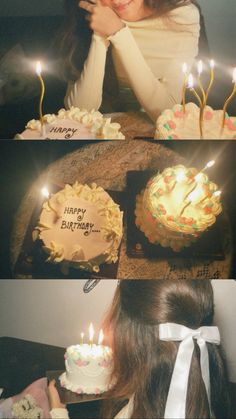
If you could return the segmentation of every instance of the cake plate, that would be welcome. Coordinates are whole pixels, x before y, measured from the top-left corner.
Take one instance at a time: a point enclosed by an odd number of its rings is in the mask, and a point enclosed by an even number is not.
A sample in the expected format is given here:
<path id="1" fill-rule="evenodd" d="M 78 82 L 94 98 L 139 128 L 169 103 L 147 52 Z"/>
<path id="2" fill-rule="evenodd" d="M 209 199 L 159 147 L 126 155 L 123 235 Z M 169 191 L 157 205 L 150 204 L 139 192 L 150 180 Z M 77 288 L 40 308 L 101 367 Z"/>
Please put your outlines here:
<path id="1" fill-rule="evenodd" d="M 14 276 L 31 276 L 42 279 L 47 278 L 64 278 L 68 277 L 73 278 L 88 279 L 116 278 L 117 274 L 119 255 L 119 249 L 118 252 L 118 259 L 116 263 L 100 265 L 100 270 L 98 273 L 88 272 L 80 269 L 70 268 L 68 275 L 65 275 L 61 272 L 59 264 L 55 264 L 47 263 L 46 260 L 48 256 L 43 250 L 41 240 L 37 240 L 34 242 L 32 238 L 32 233 L 37 224 L 42 209 L 42 205 L 45 199 L 40 193 L 32 214 L 21 249 L 19 256 L 15 265 Z M 121 210 L 123 210 L 124 204 L 122 198 L 123 193 L 118 191 L 107 191 L 114 201 L 120 205 Z M 53 194 L 64 188 L 65 184 L 59 184 L 51 183 L 47 186 Z"/>
<path id="2" fill-rule="evenodd" d="M 127 172 L 127 193 L 129 197 L 127 201 L 127 253 L 129 257 L 143 258 L 143 257 L 164 259 L 169 258 L 192 258 L 196 259 L 200 258 L 205 259 L 224 260 L 225 258 L 222 240 L 223 240 L 223 220 L 222 215 L 217 216 L 216 222 L 197 239 L 194 243 L 178 252 L 174 252 L 170 247 L 164 247 L 150 243 L 141 230 L 135 225 L 135 216 L 136 198 L 144 189 L 149 179 L 158 172 L 156 171 L 150 171 L 131 171 Z"/>
<path id="3" fill-rule="evenodd" d="M 55 379 L 56 383 L 56 387 L 58 391 L 61 402 L 66 405 L 71 404 L 90 402 L 100 400 L 106 399 L 106 392 L 103 393 L 98 395 L 94 394 L 78 394 L 67 389 L 61 386 L 59 379 L 60 375 L 65 371 L 61 370 L 53 370 L 51 371 L 47 371 L 46 374 L 48 381 Z"/>

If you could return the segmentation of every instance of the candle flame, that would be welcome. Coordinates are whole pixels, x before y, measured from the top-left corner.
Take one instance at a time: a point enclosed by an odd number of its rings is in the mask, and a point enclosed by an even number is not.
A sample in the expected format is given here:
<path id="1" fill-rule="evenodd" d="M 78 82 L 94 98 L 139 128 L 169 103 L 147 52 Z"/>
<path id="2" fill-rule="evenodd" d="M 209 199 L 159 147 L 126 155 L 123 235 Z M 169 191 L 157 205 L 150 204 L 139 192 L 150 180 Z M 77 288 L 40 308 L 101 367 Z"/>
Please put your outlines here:
<path id="1" fill-rule="evenodd" d="M 41 190 L 42 195 L 47 198 L 49 198 L 49 192 L 47 188 L 48 187 L 43 187 Z"/>
<path id="2" fill-rule="evenodd" d="M 236 83 L 236 66 L 233 71 L 233 80 L 232 80 L 235 85 Z"/>
<path id="3" fill-rule="evenodd" d="M 195 179 L 197 182 L 201 180 L 202 174 L 203 173 L 198 173 L 195 177 Z"/>
<path id="4" fill-rule="evenodd" d="M 198 63 L 198 73 L 200 76 L 203 71 L 203 63 L 201 59 Z"/>
<path id="5" fill-rule="evenodd" d="M 201 190 L 199 189 L 197 189 L 195 190 L 189 194 L 189 201 L 192 202 L 198 198 L 201 192 Z"/>
<path id="6" fill-rule="evenodd" d="M 210 62 L 210 68 L 213 69 L 214 69 L 215 65 L 215 63 L 213 59 L 211 59 Z"/>
<path id="7" fill-rule="evenodd" d="M 85 338 L 84 337 L 84 333 L 82 331 L 81 335 L 81 339 Z"/>
<path id="8" fill-rule="evenodd" d="M 36 64 L 36 71 L 37 75 L 41 75 L 42 69 L 42 67 L 40 62 L 39 60 Z"/>
<path id="9" fill-rule="evenodd" d="M 190 72 L 188 79 L 188 86 L 186 86 L 190 89 L 192 89 L 194 86 L 194 81 L 193 76 Z"/>
<path id="10" fill-rule="evenodd" d="M 102 328 L 99 333 L 98 344 L 101 345 L 103 341 L 104 337 L 104 334 Z"/>
<path id="11" fill-rule="evenodd" d="M 179 172 L 176 177 L 176 181 L 179 182 L 183 181 L 185 179 L 185 175 L 184 172 Z"/>
<path id="12" fill-rule="evenodd" d="M 183 63 L 182 70 L 185 75 L 186 75 L 188 68 L 188 67 L 186 63 Z"/>
<path id="13" fill-rule="evenodd" d="M 220 196 L 222 192 L 220 190 L 216 190 L 218 191 L 215 191 L 213 195 L 216 197 L 219 197 Z"/>
<path id="14" fill-rule="evenodd" d="M 90 323 L 89 330 L 89 338 L 90 342 L 93 342 L 94 332 L 94 328 L 92 323 Z"/>
<path id="15" fill-rule="evenodd" d="M 212 167 L 215 163 L 215 162 L 216 161 L 212 160 L 210 161 L 206 164 L 206 168 L 208 168 Z"/>

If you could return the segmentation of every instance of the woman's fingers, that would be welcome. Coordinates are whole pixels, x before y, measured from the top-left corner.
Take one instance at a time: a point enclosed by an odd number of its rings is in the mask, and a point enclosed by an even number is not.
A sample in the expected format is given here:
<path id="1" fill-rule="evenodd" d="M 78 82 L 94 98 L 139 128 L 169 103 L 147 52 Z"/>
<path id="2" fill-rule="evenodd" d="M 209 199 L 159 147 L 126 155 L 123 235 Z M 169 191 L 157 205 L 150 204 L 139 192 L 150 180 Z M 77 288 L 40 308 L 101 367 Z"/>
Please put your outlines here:
<path id="1" fill-rule="evenodd" d="M 50 405 L 52 409 L 55 408 L 64 408 L 65 406 L 65 405 L 61 403 L 59 395 L 55 385 L 56 383 L 57 382 L 54 379 L 49 383 L 48 388 L 48 392 Z"/>
<path id="2" fill-rule="evenodd" d="M 96 4 L 97 3 L 92 4 L 87 1 L 83 0 L 81 0 L 79 3 L 79 7 L 83 9 L 89 13 L 92 13 L 94 8 Z"/>

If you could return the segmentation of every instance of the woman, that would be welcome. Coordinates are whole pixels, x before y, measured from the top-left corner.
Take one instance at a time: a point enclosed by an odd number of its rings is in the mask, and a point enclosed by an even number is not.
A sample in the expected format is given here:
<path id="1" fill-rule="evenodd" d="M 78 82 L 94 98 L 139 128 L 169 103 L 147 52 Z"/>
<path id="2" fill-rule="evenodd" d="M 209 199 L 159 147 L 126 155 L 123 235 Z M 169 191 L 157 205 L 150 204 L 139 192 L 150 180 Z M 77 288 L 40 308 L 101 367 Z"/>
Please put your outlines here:
<path id="1" fill-rule="evenodd" d="M 193 280 L 179 281 L 145 280 L 131 281 L 123 280 L 117 289 L 111 309 L 106 320 L 106 335 L 110 336 L 110 342 L 113 350 L 114 360 L 113 373 L 111 379 L 115 384 L 108 394 L 108 399 L 115 402 L 105 402 L 101 418 L 115 418 L 119 419 L 144 418 L 184 417 L 189 418 L 229 418 L 229 398 L 226 371 L 219 342 L 206 339 L 209 359 L 209 366 L 201 369 L 200 362 L 202 351 L 202 338 L 198 336 L 199 330 L 210 330 L 210 334 L 218 328 L 212 327 L 213 317 L 213 292 L 210 282 Z M 182 399 L 179 382 L 176 389 L 173 386 L 173 377 L 182 343 L 186 344 L 186 339 L 175 340 L 172 336 L 169 341 L 161 333 L 161 327 L 170 323 L 196 335 L 189 340 L 193 343 L 193 352 L 190 358 L 189 371 L 187 364 L 182 367 L 181 379 L 187 372 L 187 392 L 186 400 Z M 53 383 L 49 387 L 51 397 L 52 417 L 68 418 L 67 413 L 61 404 Z M 185 403 L 184 416 L 167 416 L 167 405 L 171 403 L 170 399 L 171 389 L 175 396 L 174 413 Z M 204 376 L 209 371 L 209 395 Z M 182 359 L 187 360 L 185 352 Z"/>
<path id="2" fill-rule="evenodd" d="M 68 82 L 68 87 L 65 102 L 66 107 L 76 106 L 90 110 L 99 108 L 103 111 L 120 111 L 144 109 L 154 121 L 163 110 L 181 102 L 181 96 L 183 80 L 182 66 L 184 62 L 191 68 L 198 53 L 198 48 L 200 28 L 200 17 L 199 8 L 190 0 L 93 0 L 89 1 L 65 0 L 67 19 L 61 42 L 60 53 L 63 58 L 64 73 Z"/>

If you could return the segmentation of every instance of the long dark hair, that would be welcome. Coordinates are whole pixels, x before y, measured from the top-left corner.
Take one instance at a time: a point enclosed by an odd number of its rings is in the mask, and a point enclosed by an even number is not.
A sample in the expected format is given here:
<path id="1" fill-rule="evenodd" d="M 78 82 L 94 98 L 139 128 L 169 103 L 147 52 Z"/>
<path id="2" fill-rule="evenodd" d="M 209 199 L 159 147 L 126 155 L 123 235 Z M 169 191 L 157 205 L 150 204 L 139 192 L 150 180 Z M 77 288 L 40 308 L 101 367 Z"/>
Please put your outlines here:
<path id="1" fill-rule="evenodd" d="M 78 0 L 64 0 L 65 16 L 64 24 L 57 37 L 56 43 L 59 54 L 61 58 L 63 74 L 66 80 L 76 81 L 82 69 L 88 53 L 91 40 L 92 31 L 91 31 L 85 18 L 86 12 L 78 7 Z M 204 48 L 204 55 L 207 55 L 208 50 L 204 20 L 199 6 L 195 0 L 144 0 L 145 5 L 161 16 L 178 7 L 191 4 L 196 5 L 199 10 L 201 18 L 200 25 L 201 25 L 200 46 L 201 52 Z"/>
<path id="2" fill-rule="evenodd" d="M 181 324 L 194 329 L 207 325 L 212 325 L 213 317 L 213 294 L 211 283 L 207 281 L 195 280 L 168 281 L 160 280 L 122 280 L 115 295 L 112 307 L 105 322 L 106 333 L 111 335 L 111 340 L 114 356 L 114 365 L 112 380 L 115 384 L 108 394 L 110 402 L 104 402 L 102 418 L 111 418 L 115 416 L 125 401 L 135 394 L 132 418 L 148 418 L 152 419 L 163 418 L 171 378 L 179 344 L 178 342 L 165 342 L 159 340 L 159 323 L 173 322 Z M 229 402 L 228 383 L 225 364 L 223 359 L 221 347 L 213 344 L 208 344 L 211 388 L 211 407 L 216 418 L 229 418 Z M 210 412 L 206 393 L 200 370 L 199 349 L 196 342 L 190 372 L 186 408 L 186 418 L 210 418 Z"/>

